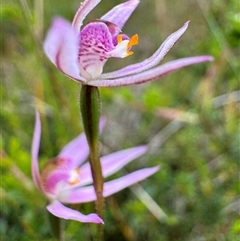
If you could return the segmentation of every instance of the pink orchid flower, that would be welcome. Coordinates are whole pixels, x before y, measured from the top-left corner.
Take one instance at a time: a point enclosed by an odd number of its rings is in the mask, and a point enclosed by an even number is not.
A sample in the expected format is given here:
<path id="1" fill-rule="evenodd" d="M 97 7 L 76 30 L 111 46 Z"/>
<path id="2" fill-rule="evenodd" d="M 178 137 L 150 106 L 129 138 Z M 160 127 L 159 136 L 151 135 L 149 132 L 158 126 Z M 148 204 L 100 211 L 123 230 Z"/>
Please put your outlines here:
<path id="1" fill-rule="evenodd" d="M 89 150 L 85 134 L 80 135 L 65 146 L 61 151 L 58 156 L 50 160 L 44 167 L 41 172 L 39 171 L 38 156 L 40 142 L 41 128 L 39 113 L 36 113 L 36 119 L 32 147 L 32 176 L 35 184 L 39 191 L 49 200 L 50 204 L 46 207 L 48 211 L 59 218 L 75 220 L 82 222 L 103 223 L 103 220 L 95 213 L 85 215 L 77 211 L 64 206 L 62 203 L 68 204 L 83 203 L 96 200 L 94 188 L 91 184 L 93 183 L 89 162 L 83 163 L 89 154 Z M 147 151 L 147 146 L 138 146 L 113 153 L 102 157 L 101 161 L 103 176 L 107 177 L 115 173 L 127 164 Z M 104 183 L 104 187 L 103 196 L 106 197 L 149 177 L 159 170 L 159 166 L 146 168 L 136 171 L 119 178 Z M 103 127 L 99 126 L 101 130 Z"/>
<path id="2" fill-rule="evenodd" d="M 121 30 L 128 19 L 139 3 L 139 0 L 130 0 L 115 7 L 99 19 L 91 21 L 81 28 L 83 21 L 88 14 L 101 0 L 85 0 L 81 5 L 74 18 L 72 24 L 60 17 L 55 18 L 44 42 L 44 50 L 49 59 L 53 62 L 57 68 L 70 78 L 80 83 L 95 86 L 120 86 L 137 84 L 152 81 L 183 67 L 194 64 L 213 60 L 212 56 L 198 56 L 179 59 L 168 62 L 160 66 L 157 66 L 186 30 L 188 26 L 189 21 L 185 23 L 182 27 L 168 37 L 151 57 L 139 63 L 133 64 L 115 71 L 107 73 L 102 73 L 104 65 L 109 57 L 123 58 L 132 54 L 131 47 L 138 44 L 138 34 L 131 37 L 121 33 Z"/>

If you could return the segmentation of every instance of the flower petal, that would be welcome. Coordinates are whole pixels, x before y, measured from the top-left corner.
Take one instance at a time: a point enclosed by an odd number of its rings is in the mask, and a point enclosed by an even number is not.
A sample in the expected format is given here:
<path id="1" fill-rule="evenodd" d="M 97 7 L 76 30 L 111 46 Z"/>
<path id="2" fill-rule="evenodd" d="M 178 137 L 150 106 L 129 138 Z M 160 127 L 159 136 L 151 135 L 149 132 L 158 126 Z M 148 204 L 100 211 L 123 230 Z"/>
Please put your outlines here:
<path id="1" fill-rule="evenodd" d="M 123 150 L 101 157 L 101 163 L 103 175 L 103 177 L 107 177 L 115 173 L 119 170 L 124 166 L 138 157 L 144 154 L 147 150 L 147 146 L 141 146 L 137 147 L 131 148 L 124 150 Z M 91 174 L 90 165 L 88 162 L 81 167 L 81 179 L 80 184 L 81 186 L 86 185 L 90 183 L 92 183 L 92 178 Z"/>
<path id="2" fill-rule="evenodd" d="M 149 69 L 157 65 L 166 55 L 186 30 L 188 26 L 189 22 L 188 20 L 180 29 L 170 35 L 162 44 L 156 52 L 149 58 L 139 63 L 133 64 L 123 68 L 119 70 L 104 74 L 103 74 L 99 77 L 102 79 L 114 78 L 118 78 L 123 76 L 135 74 Z"/>
<path id="3" fill-rule="evenodd" d="M 72 24 L 73 27 L 79 32 L 81 27 L 83 23 L 83 21 L 89 13 L 101 0 L 85 0 L 85 1 L 81 3 L 79 8 L 74 17 Z"/>
<path id="4" fill-rule="evenodd" d="M 34 132 L 33 136 L 31 152 L 32 166 L 31 164 L 32 177 L 35 184 L 37 188 L 41 191 L 42 191 L 41 184 L 41 179 L 39 171 L 38 156 L 40 143 L 41 133 L 41 126 L 40 117 L 38 111 L 36 111 L 36 116 Z"/>
<path id="5" fill-rule="evenodd" d="M 104 183 L 104 189 L 103 196 L 106 197 L 118 192 L 138 182 L 143 180 L 157 172 L 159 170 L 159 166 L 154 167 L 150 168 L 145 168 L 131 173 L 117 179 Z M 61 201 L 65 203 L 81 203 L 88 202 L 96 200 L 96 197 L 93 186 L 89 186 L 87 187 L 83 187 L 70 190 L 66 192 L 61 193 Z"/>
<path id="6" fill-rule="evenodd" d="M 53 215 L 63 219 L 71 220 L 75 220 L 80 222 L 89 223 L 99 223 L 104 224 L 103 220 L 96 214 L 93 213 L 88 215 L 84 215 L 81 213 L 75 210 L 69 208 L 61 204 L 59 201 L 56 200 L 46 207 L 49 212 L 53 214 Z"/>
<path id="7" fill-rule="evenodd" d="M 114 49 L 113 39 L 108 27 L 105 23 L 99 21 L 91 22 L 84 27 L 81 32 L 81 46 L 79 54 L 79 65 L 81 69 L 81 74 L 87 79 L 94 79 L 98 78 L 101 74 L 105 63 L 109 57 L 108 53 Z"/>
<path id="8" fill-rule="evenodd" d="M 63 190 L 59 193 L 58 200 L 59 200 L 63 203 L 73 204 L 78 203 L 83 203 L 90 202 L 96 200 L 96 196 L 95 191 L 93 186 L 88 186 L 86 187 L 82 187 Z"/>
<path id="9" fill-rule="evenodd" d="M 58 156 L 60 158 L 70 158 L 72 162 L 68 162 L 69 168 L 72 169 L 73 169 L 81 165 L 86 159 L 89 154 L 89 149 L 85 134 L 81 134 L 66 145 L 64 147 L 61 151 Z M 102 117 L 100 120 L 99 127 L 99 132 L 101 133 L 103 130 L 106 123 L 106 119 Z"/>
<path id="10" fill-rule="evenodd" d="M 87 141 L 85 134 L 81 134 L 70 142 L 65 146 L 64 147 L 59 154 L 58 157 L 63 158 L 69 158 L 71 159 L 71 163 L 67 163 L 71 166 L 68 168 L 73 169 L 82 164 L 86 159 L 89 154 L 89 149 Z"/>
<path id="11" fill-rule="evenodd" d="M 101 20 L 107 21 L 115 24 L 119 27 L 119 31 L 115 34 L 118 34 L 123 27 L 125 23 L 129 18 L 139 3 L 141 1 L 137 0 L 130 0 L 128 1 L 123 3 L 116 6 L 111 10 L 101 17 Z"/>
<path id="12" fill-rule="evenodd" d="M 146 168 L 133 172 L 122 177 L 105 183 L 104 185 L 104 189 L 103 196 L 105 197 L 109 196 L 126 188 L 138 182 L 143 180 L 152 175 L 158 171 L 160 167 L 158 166 L 150 168 Z"/>
<path id="13" fill-rule="evenodd" d="M 70 23 L 62 18 L 59 17 L 54 19 L 51 27 L 44 42 L 44 52 L 57 68 L 69 77 L 75 80 L 80 82 L 84 82 L 86 80 L 80 77 L 79 69 L 77 63 L 78 63 L 79 41 L 78 33 L 73 29 Z"/>
<path id="14" fill-rule="evenodd" d="M 197 57 L 192 57 L 184 58 L 168 62 L 168 63 L 162 65 L 146 71 L 130 76 L 119 78 L 114 79 L 89 81 L 88 84 L 89 85 L 102 87 L 113 86 L 125 86 L 130 85 L 139 84 L 152 81 L 164 76 L 168 74 L 184 67 L 187 66 L 203 62 L 212 61 L 213 61 L 213 57 L 209 56 L 195 56 Z"/>
<path id="15" fill-rule="evenodd" d="M 61 190 L 70 186 L 70 184 L 67 184 L 68 181 L 70 177 L 71 173 L 69 170 L 69 172 L 60 170 L 57 170 L 50 172 L 46 177 L 42 171 L 43 185 L 45 192 L 45 194 L 49 197 L 56 197 Z"/>

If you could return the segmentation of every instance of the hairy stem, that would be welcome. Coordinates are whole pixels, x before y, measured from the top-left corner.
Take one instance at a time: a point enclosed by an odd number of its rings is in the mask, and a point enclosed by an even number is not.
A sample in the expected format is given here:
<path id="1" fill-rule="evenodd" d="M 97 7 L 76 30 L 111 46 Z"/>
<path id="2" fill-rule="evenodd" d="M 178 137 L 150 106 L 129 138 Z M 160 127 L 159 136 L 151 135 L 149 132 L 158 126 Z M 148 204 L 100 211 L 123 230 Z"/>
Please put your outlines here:
<path id="1" fill-rule="evenodd" d="M 100 109 L 100 97 L 98 88 L 96 87 L 86 85 L 82 85 L 80 93 L 80 107 L 82 118 L 84 129 L 87 139 L 90 150 L 90 156 L 89 158 L 94 187 L 96 195 L 96 210 L 98 215 L 103 218 L 104 207 L 103 188 L 103 180 L 102 171 L 99 154 L 99 131 Z M 98 230 L 98 240 L 102 240 L 102 234 L 103 230 L 102 225 L 99 225 Z"/>

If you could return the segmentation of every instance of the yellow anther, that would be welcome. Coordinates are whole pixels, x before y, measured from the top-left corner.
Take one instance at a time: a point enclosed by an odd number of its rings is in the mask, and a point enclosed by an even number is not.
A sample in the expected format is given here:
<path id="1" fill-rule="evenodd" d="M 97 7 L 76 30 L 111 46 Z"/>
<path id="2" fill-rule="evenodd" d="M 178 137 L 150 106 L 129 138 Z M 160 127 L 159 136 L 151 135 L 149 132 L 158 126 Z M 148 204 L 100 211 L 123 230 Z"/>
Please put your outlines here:
<path id="1" fill-rule="evenodd" d="M 117 36 L 117 38 L 118 44 L 122 42 L 123 40 L 123 35 L 121 34 Z"/>
<path id="2" fill-rule="evenodd" d="M 133 51 L 127 51 L 126 53 L 126 57 L 127 57 L 133 54 Z"/>
<path id="3" fill-rule="evenodd" d="M 70 185 L 74 185 L 79 183 L 79 181 L 76 177 L 76 179 L 68 181 L 68 182 Z"/>
<path id="4" fill-rule="evenodd" d="M 135 34 L 135 35 L 131 37 L 128 43 L 128 46 L 126 47 L 131 48 L 133 46 L 138 44 L 138 34 Z"/>
<path id="5" fill-rule="evenodd" d="M 69 184 L 72 185 L 78 184 L 80 182 L 79 179 L 80 174 L 80 170 L 81 169 L 77 168 L 73 171 L 72 175 L 68 181 Z"/>
<path id="6" fill-rule="evenodd" d="M 138 44 L 138 35 L 136 34 L 130 38 L 127 46 L 127 56 L 129 56 L 133 54 L 133 51 L 128 51 L 132 48 L 131 47 Z"/>
<path id="7" fill-rule="evenodd" d="M 113 57 L 124 58 L 133 54 L 132 50 L 131 52 L 131 47 L 138 44 L 138 35 L 136 34 L 129 39 L 127 36 L 124 40 L 124 35 L 120 34 L 117 37 L 117 44 L 113 50 L 109 52 L 109 56 Z"/>

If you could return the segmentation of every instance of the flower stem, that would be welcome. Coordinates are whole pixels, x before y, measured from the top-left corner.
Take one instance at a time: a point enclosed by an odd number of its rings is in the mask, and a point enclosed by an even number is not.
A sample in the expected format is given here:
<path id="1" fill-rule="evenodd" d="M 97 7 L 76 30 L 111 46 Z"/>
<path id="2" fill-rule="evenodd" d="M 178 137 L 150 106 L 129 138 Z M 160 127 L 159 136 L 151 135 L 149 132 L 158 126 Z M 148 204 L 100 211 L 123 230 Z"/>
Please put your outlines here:
<path id="1" fill-rule="evenodd" d="M 63 225 L 63 220 L 53 215 L 49 212 L 47 212 L 50 225 L 52 231 L 57 241 L 62 241 L 64 240 Z"/>
<path id="2" fill-rule="evenodd" d="M 80 93 L 80 107 L 84 129 L 87 139 L 90 150 L 90 155 L 89 159 L 90 163 L 94 187 L 96 195 L 96 210 L 98 215 L 103 218 L 104 207 L 103 188 L 103 180 L 102 171 L 99 154 L 99 131 L 100 109 L 100 96 L 98 88 L 96 87 L 86 85 L 82 85 Z M 101 240 L 103 230 L 102 225 L 99 225 L 98 230 L 98 240 Z"/>

